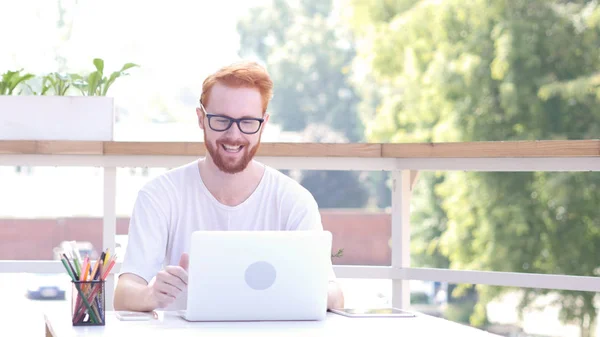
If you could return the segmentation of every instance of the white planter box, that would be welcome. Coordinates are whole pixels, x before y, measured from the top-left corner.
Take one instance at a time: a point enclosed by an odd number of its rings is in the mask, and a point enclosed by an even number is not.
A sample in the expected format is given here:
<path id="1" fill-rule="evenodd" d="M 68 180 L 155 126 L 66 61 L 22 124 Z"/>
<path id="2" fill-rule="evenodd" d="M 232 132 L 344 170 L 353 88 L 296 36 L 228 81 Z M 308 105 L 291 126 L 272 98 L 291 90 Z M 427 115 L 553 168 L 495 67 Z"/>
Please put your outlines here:
<path id="1" fill-rule="evenodd" d="M 114 130 L 114 101 L 113 97 L 97 96 L 0 96 L 0 140 L 55 140 L 112 141 Z"/>

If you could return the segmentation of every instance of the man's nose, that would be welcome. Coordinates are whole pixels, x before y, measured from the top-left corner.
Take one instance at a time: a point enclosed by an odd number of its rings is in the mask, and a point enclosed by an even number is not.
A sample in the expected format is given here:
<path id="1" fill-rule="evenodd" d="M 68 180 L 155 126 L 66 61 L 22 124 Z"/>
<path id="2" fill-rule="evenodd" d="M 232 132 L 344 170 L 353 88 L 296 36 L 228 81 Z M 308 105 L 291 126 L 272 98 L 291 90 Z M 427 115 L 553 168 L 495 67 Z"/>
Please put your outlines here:
<path id="1" fill-rule="evenodd" d="M 244 135 L 243 134 L 240 130 L 238 124 L 234 122 L 229 129 L 225 132 L 228 137 L 236 138 L 240 138 Z"/>

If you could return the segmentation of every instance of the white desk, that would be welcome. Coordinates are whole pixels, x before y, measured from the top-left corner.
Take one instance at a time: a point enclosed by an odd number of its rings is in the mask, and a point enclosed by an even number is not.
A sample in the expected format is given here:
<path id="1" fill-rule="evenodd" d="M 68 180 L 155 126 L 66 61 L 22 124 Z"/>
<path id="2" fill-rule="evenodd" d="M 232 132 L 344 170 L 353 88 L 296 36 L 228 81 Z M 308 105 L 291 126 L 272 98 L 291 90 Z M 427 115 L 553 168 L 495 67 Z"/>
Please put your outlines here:
<path id="1" fill-rule="evenodd" d="M 123 337 L 182 336 L 279 336 L 375 336 L 379 337 L 394 336 L 459 336 L 463 337 L 476 336 L 497 336 L 483 331 L 438 318 L 422 315 L 411 318 L 349 318 L 330 313 L 325 321 L 275 322 L 198 322 L 190 323 L 180 318 L 173 312 L 158 312 L 157 318 L 149 321 L 121 321 L 117 319 L 113 312 L 106 312 L 106 326 L 86 327 L 73 327 L 68 312 L 52 312 L 45 315 L 47 337 L 100 336 Z"/>

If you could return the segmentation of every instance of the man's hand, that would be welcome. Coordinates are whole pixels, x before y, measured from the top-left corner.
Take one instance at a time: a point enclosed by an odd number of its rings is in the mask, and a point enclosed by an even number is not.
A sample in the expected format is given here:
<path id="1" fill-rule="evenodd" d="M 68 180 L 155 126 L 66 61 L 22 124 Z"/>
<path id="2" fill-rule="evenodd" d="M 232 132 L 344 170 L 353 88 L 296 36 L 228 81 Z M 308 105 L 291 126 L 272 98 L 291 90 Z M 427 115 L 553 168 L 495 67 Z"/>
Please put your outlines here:
<path id="1" fill-rule="evenodd" d="M 152 303 L 153 308 L 165 308 L 175 301 L 176 298 L 187 288 L 188 278 L 189 255 L 185 253 L 182 255 L 178 266 L 168 266 L 157 274 L 153 282 L 149 283 L 150 294 L 149 303 Z"/>
<path id="2" fill-rule="evenodd" d="M 344 296 L 341 287 L 338 282 L 330 279 L 328 286 L 328 294 L 327 309 L 337 309 L 344 308 Z"/>

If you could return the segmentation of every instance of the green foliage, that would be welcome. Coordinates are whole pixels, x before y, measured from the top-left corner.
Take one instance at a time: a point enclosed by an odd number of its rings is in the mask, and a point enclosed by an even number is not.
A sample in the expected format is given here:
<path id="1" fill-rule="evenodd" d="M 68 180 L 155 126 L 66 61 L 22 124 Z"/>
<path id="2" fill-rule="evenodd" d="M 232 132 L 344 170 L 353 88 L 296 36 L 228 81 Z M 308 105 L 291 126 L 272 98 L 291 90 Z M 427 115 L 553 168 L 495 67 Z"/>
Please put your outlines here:
<path id="1" fill-rule="evenodd" d="M 357 76 L 356 84 L 369 81 L 360 93 L 372 100 L 371 104 L 362 106 L 369 141 L 403 142 L 488 141 L 597 138 L 600 131 L 599 79 L 600 65 L 600 7 L 596 1 L 496 0 L 399 1 L 399 7 L 390 6 L 394 1 L 374 0 L 371 7 L 392 9 L 380 14 L 362 14 L 353 25 L 364 46 L 356 62 L 369 66 L 368 76 Z M 415 260 L 424 265 L 462 269 L 488 270 L 598 276 L 597 258 L 600 254 L 600 207 L 600 176 L 596 173 L 495 173 L 454 172 L 422 175 L 411 225 L 416 234 Z M 579 323 L 585 335 L 595 321 L 594 293 L 558 291 L 562 321 Z M 485 323 L 485 304 L 507 288 L 478 286 L 479 301 L 471 318 L 472 323 Z M 535 297 L 549 292 L 537 289 L 527 289 L 521 307 L 526 308 Z M 349 0 L 355 6 L 366 5 L 365 1 Z M 373 94 L 373 87 L 378 87 L 379 93 Z"/>
<path id="2" fill-rule="evenodd" d="M 21 85 L 25 84 L 29 80 L 35 76 L 29 73 L 21 74 L 24 69 L 20 69 L 15 71 L 7 71 L 1 76 L 0 81 L 0 95 L 12 95 L 15 90 Z"/>
<path id="3" fill-rule="evenodd" d="M 64 96 L 73 92 L 73 89 L 77 89 L 81 95 L 88 96 L 106 96 L 109 89 L 119 77 L 129 75 L 125 71 L 134 67 L 138 67 L 138 64 L 127 63 L 118 71 L 113 71 L 109 77 L 104 76 L 104 61 L 96 57 L 93 61 L 96 70 L 86 75 L 71 73 L 64 73 L 54 72 L 41 76 L 37 76 L 33 74 L 29 74 L 19 75 L 22 70 L 14 71 L 9 71 L 2 75 L 2 79 L 0 82 L 0 95 L 11 95 L 20 84 L 28 90 L 22 90 L 17 94 L 49 95 Z"/>
<path id="4" fill-rule="evenodd" d="M 446 178 L 445 175 L 434 172 L 422 172 L 419 176 L 411 200 L 411 224 L 416 224 L 411 227 L 411 264 L 416 267 L 437 268 L 447 268 L 451 265 L 448 256 L 443 251 L 442 235 L 447 229 L 447 215 L 445 210 L 442 206 L 443 199 L 438 190 Z"/>
<path id="5" fill-rule="evenodd" d="M 275 84 L 274 94 L 270 107 L 271 113 L 271 121 L 289 131 L 301 131 L 312 124 L 324 124 L 341 133 L 351 142 L 361 141 L 364 133 L 357 111 L 357 105 L 360 100 L 349 80 L 352 61 L 356 54 L 354 49 L 353 38 L 347 28 L 336 18 L 332 0 L 315 0 L 289 1 L 275 0 L 264 6 L 255 8 L 237 24 L 240 37 L 240 56 L 245 57 L 255 57 L 266 64 Z"/>
<path id="6" fill-rule="evenodd" d="M 430 299 L 428 294 L 424 292 L 411 292 L 410 297 L 410 301 L 411 305 L 422 304 L 430 304 Z"/>
<path id="7" fill-rule="evenodd" d="M 113 71 L 109 77 L 104 76 L 104 60 L 96 58 L 92 61 L 96 69 L 82 79 L 80 82 L 74 81 L 74 85 L 79 89 L 80 89 L 83 95 L 92 96 L 106 96 L 108 90 L 117 78 L 128 75 L 125 71 L 138 65 L 131 63 L 127 63 L 118 71 Z M 74 78 L 74 80 L 78 80 L 81 78 Z"/>
<path id="8" fill-rule="evenodd" d="M 456 322 L 478 326 L 484 325 L 481 322 L 472 320 L 472 316 L 474 308 L 477 303 L 476 301 L 463 301 L 465 302 L 452 303 L 447 306 L 444 312 L 444 318 Z"/>
<path id="9" fill-rule="evenodd" d="M 587 76 L 585 76 L 563 82 L 552 83 L 541 87 L 539 91 L 539 95 L 543 100 L 548 100 L 556 96 L 560 96 L 563 99 L 568 99 L 572 98 L 581 101 L 589 100 L 594 101 L 600 101 L 600 73 Z"/>
<path id="10" fill-rule="evenodd" d="M 332 254 L 332 258 L 339 258 L 343 257 L 343 253 L 344 249 L 343 248 L 341 249 L 337 249 L 339 250 L 335 253 L 337 254 Z"/>
<path id="11" fill-rule="evenodd" d="M 315 198 L 320 208 L 328 209 L 335 208 L 360 208 L 365 206 L 368 202 L 369 194 L 364 182 L 365 174 L 360 174 L 352 171 L 338 170 L 304 170 L 298 173 L 300 184 L 309 190 Z M 316 125 L 314 124 L 307 127 L 303 132 L 303 139 L 308 142 L 327 143 L 344 143 L 348 140 L 339 132 L 334 131 L 331 127 L 324 125 Z"/>
<path id="12" fill-rule="evenodd" d="M 76 75 L 67 75 L 61 74 L 57 72 L 52 73 L 48 74 L 43 77 L 42 88 L 39 94 L 42 95 L 47 95 L 51 93 L 58 96 L 65 96 L 72 85 L 72 78 Z"/>

